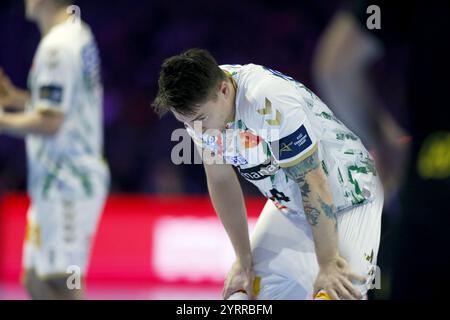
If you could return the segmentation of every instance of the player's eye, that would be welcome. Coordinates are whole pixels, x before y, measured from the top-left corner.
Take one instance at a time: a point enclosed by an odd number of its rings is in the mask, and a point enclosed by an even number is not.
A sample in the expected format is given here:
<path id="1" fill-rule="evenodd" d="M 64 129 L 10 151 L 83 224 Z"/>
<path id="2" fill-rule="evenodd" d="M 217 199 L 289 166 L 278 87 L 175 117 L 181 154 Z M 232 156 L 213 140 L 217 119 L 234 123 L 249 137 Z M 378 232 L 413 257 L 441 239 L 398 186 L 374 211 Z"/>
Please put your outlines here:
<path id="1" fill-rule="evenodd" d="M 208 117 L 204 115 L 200 117 L 195 121 L 203 121 Z"/>

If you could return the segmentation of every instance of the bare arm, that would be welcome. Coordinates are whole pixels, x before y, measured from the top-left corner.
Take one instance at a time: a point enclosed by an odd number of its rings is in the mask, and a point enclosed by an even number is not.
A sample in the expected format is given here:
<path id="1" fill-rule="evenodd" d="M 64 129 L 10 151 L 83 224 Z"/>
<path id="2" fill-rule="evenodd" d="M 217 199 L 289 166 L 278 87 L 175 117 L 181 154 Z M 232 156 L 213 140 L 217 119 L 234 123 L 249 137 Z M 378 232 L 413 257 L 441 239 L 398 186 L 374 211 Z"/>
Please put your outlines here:
<path id="1" fill-rule="evenodd" d="M 22 112 L 25 108 L 26 104 L 30 98 L 30 95 L 28 91 L 20 89 L 14 86 L 6 75 L 0 67 L 0 108 L 4 107 L 8 107 Z"/>
<path id="2" fill-rule="evenodd" d="M 205 169 L 210 197 L 217 214 L 223 225 L 231 241 L 237 257 L 244 265 L 251 265 L 251 254 L 246 210 L 242 190 L 236 174 L 230 165 L 224 164 L 205 165 Z"/>
<path id="3" fill-rule="evenodd" d="M 312 228 L 318 262 L 320 266 L 324 266 L 339 256 L 337 227 L 335 209 L 330 189 L 324 172 L 320 164 L 317 151 L 298 165 L 284 169 L 290 178 L 296 181 L 299 186 L 301 192 L 304 209 L 307 219 Z"/>
<path id="4" fill-rule="evenodd" d="M 362 299 L 361 293 L 352 285 L 351 280 L 364 281 L 364 278 L 355 274 L 351 273 L 345 260 L 339 255 L 339 241 L 335 206 L 334 206 L 331 192 L 326 175 L 320 163 L 317 150 L 313 154 L 295 166 L 283 169 L 289 177 L 297 182 L 301 192 L 304 210 L 308 221 L 312 228 L 315 250 L 319 267 L 319 273 L 315 282 L 314 289 L 314 295 L 323 288 L 334 299 Z"/>
<path id="5" fill-rule="evenodd" d="M 210 196 L 217 214 L 221 221 L 232 243 L 237 259 L 233 265 L 225 280 L 223 294 L 224 299 L 228 299 L 234 292 L 244 290 L 251 299 L 254 297 L 253 285 L 255 276 L 253 270 L 253 264 L 249 236 L 246 210 L 242 190 L 236 174 L 230 165 L 222 164 L 215 164 L 209 165 L 205 164 L 205 168 Z"/>
<path id="6" fill-rule="evenodd" d="M 64 120 L 64 113 L 51 109 L 37 109 L 37 111 L 26 113 L 0 113 L 0 132 L 5 132 L 11 135 L 21 137 L 25 136 L 28 134 L 53 135 L 59 130 Z"/>

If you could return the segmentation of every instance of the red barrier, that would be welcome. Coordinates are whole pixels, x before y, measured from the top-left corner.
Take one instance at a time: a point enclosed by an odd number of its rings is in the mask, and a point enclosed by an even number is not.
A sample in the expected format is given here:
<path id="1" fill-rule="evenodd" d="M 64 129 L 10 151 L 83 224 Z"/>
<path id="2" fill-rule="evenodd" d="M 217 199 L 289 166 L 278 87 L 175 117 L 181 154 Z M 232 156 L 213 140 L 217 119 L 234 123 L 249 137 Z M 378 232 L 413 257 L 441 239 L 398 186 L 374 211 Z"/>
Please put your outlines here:
<path id="1" fill-rule="evenodd" d="M 207 197 L 199 196 L 190 197 L 182 196 L 172 196 L 168 197 L 113 195 L 108 199 L 99 227 L 92 253 L 92 257 L 88 273 L 88 281 L 133 281 L 157 283 L 190 283 L 194 282 L 219 283 L 223 280 L 216 276 L 223 275 L 223 269 L 230 263 L 231 249 L 221 226 Z M 18 281 L 21 270 L 21 259 L 26 217 L 29 201 L 25 195 L 9 194 L 2 197 L 0 203 L 0 281 Z M 252 225 L 262 209 L 265 202 L 263 198 L 249 198 L 246 203 Z"/>

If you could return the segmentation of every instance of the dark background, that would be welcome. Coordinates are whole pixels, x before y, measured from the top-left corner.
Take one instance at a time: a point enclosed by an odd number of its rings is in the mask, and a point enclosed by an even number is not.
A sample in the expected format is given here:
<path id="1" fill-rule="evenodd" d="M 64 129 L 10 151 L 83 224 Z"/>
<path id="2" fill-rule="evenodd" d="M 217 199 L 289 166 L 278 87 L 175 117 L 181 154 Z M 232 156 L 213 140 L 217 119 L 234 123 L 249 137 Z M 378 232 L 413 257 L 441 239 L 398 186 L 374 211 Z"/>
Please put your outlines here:
<path id="1" fill-rule="evenodd" d="M 192 47 L 206 48 L 214 55 L 220 64 L 262 64 L 292 76 L 314 90 L 314 85 L 311 78 L 311 63 L 318 38 L 337 9 L 344 5 L 339 1 L 276 1 L 234 0 L 222 1 L 200 0 L 193 1 L 157 0 L 147 1 L 131 0 L 125 1 L 77 1 L 82 17 L 92 28 L 100 49 L 105 90 L 105 151 L 112 173 L 112 192 L 193 193 L 206 193 L 206 186 L 201 165 L 175 166 L 170 162 L 170 152 L 173 145 L 169 138 L 173 129 L 181 127 L 172 116 L 166 116 L 160 122 L 149 106 L 156 95 L 159 69 L 163 59 Z M 25 21 L 23 1 L 2 1 L 0 3 L 0 64 L 16 85 L 24 88 L 33 55 L 39 42 L 39 33 L 35 24 Z M 0 135 L 0 192 L 24 190 L 26 185 L 26 173 L 24 147 L 23 141 Z M 386 59 L 375 67 L 374 74 L 384 79 L 382 85 L 391 88 L 389 102 L 398 109 L 401 105 L 402 80 L 388 65 L 398 69 L 402 67 L 401 51 L 390 61 Z M 247 192 L 256 193 L 253 188 L 245 184 Z"/>
<path id="2" fill-rule="evenodd" d="M 216 58 L 219 64 L 261 64 L 280 71 L 295 78 L 317 92 L 312 77 L 312 61 L 319 38 L 335 12 L 348 4 L 339 0 L 321 1 L 229 0 L 225 1 L 205 0 L 186 1 L 164 0 L 76 1 L 81 10 L 82 19 L 90 25 L 97 39 L 102 60 L 102 71 L 105 90 L 104 110 L 105 120 L 105 152 L 112 174 L 111 191 L 115 193 L 190 194 L 202 194 L 207 192 L 202 165 L 173 165 L 170 159 L 171 150 L 175 143 L 170 141 L 172 130 L 184 127 L 169 115 L 160 120 L 152 111 L 150 106 L 156 94 L 160 65 L 165 58 L 193 47 L 207 48 Z M 37 27 L 24 19 L 24 1 L 12 0 L 0 0 L 0 65 L 17 86 L 24 87 L 33 56 L 40 39 Z M 398 122 L 406 126 L 407 96 L 406 92 L 407 68 L 410 57 L 408 43 L 390 42 L 385 57 L 372 67 L 371 77 L 386 108 L 393 113 Z M 8 137 L 0 134 L 0 194 L 4 192 L 25 191 L 27 173 L 23 140 Z M 392 256 L 390 243 L 393 229 L 386 225 L 395 222 L 398 202 L 394 200 L 387 209 L 388 214 L 383 222 L 383 234 L 379 259 L 384 275 L 389 275 Z M 386 298 L 390 289 L 389 277 L 383 277 L 382 290 L 377 292 L 378 297 Z M 445 83 L 448 75 L 436 73 L 433 81 Z M 244 192 L 256 195 L 256 190 L 244 182 Z"/>

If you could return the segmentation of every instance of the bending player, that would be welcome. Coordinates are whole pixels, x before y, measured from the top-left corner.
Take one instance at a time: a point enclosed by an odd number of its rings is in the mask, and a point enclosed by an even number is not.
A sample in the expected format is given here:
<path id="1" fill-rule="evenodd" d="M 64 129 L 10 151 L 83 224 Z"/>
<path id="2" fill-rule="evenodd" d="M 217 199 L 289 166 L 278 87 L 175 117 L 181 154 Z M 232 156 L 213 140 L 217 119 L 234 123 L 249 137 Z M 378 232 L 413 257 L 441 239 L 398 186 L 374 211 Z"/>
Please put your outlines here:
<path id="1" fill-rule="evenodd" d="M 316 96 L 302 84 L 276 71 L 255 64 L 218 66 L 214 58 L 205 50 L 193 49 L 166 60 L 162 66 L 159 82 L 159 94 L 152 105 L 160 115 L 170 111 L 184 124 L 203 154 L 209 192 L 214 206 L 231 240 L 237 259 L 226 279 L 223 294 L 225 299 L 240 291 L 245 291 L 250 298 L 267 299 L 309 299 L 313 298 L 352 299 L 364 299 L 375 275 L 380 235 L 383 192 L 372 159 L 358 137 L 348 130 Z M 233 166 L 269 199 L 258 220 L 251 241 L 249 239 L 244 198 Z"/>
<path id="2" fill-rule="evenodd" d="M 33 299 L 79 299 L 83 297 L 83 287 L 77 287 L 77 281 L 68 285 L 67 280 L 73 271 L 82 278 L 85 272 L 92 240 L 106 198 L 109 181 L 109 170 L 102 158 L 103 146 L 102 119 L 102 88 L 97 47 L 89 27 L 69 16 L 65 9 L 72 1 L 54 0 L 26 0 L 26 16 L 38 25 L 42 36 L 29 77 L 29 91 L 17 89 L 0 69 L 0 105 L 15 109 L 15 113 L 1 113 L 0 118 L 0 132 L 26 138 L 28 165 L 28 189 L 32 204 L 29 210 L 23 260 L 24 285 Z"/>

